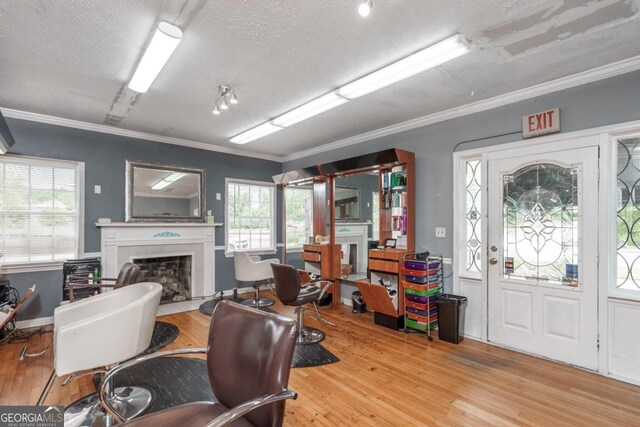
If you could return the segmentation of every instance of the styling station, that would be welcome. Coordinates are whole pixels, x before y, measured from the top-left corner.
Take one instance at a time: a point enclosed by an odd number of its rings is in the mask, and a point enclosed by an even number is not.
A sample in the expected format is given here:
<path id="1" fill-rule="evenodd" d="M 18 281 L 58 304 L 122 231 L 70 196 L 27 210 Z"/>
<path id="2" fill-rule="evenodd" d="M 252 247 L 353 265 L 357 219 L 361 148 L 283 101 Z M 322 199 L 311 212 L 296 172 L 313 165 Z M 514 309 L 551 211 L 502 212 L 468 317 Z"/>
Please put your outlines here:
<path id="1" fill-rule="evenodd" d="M 276 1 L 192 0 L 65 0 L 0 1 L 0 427 L 66 427 L 495 426 L 640 426 L 640 6 L 640 0 L 444 2 L 373 0 Z"/>

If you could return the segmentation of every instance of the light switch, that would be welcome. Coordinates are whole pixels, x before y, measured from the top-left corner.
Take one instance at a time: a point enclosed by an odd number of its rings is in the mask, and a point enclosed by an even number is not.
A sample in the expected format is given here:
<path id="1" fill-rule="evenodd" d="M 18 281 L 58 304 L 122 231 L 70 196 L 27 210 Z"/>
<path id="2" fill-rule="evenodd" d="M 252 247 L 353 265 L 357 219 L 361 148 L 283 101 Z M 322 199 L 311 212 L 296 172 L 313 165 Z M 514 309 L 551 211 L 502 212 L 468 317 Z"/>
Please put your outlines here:
<path id="1" fill-rule="evenodd" d="M 221 200 L 221 193 L 216 193 L 216 200 Z"/>
<path id="2" fill-rule="evenodd" d="M 94 185 L 94 193 L 97 194 L 101 194 L 101 185 Z"/>
<path id="3" fill-rule="evenodd" d="M 435 237 L 438 238 L 446 238 L 446 228 L 444 227 L 436 227 L 435 230 Z"/>

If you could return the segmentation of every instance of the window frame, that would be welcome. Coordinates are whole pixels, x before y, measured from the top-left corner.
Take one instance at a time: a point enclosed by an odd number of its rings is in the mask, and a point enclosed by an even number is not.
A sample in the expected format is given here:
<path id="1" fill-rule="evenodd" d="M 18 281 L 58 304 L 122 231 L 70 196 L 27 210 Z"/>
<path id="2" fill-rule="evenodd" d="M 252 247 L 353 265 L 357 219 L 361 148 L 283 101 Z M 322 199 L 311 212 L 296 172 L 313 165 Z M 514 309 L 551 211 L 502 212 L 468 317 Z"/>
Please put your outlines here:
<path id="1" fill-rule="evenodd" d="M 268 248 L 250 249 L 242 250 L 255 255 L 268 254 L 277 254 L 277 218 L 276 214 L 277 208 L 277 193 L 275 183 L 262 181 L 225 177 L 225 200 L 224 205 L 225 229 L 224 252 L 226 257 L 234 257 L 234 251 L 229 251 L 229 231 L 230 225 L 228 208 L 229 206 L 229 184 L 237 184 L 261 186 L 270 188 L 271 198 L 271 207 L 270 211 L 271 219 L 271 239 L 272 245 Z"/>
<path id="2" fill-rule="evenodd" d="M 75 169 L 76 177 L 76 193 L 77 219 L 76 232 L 77 244 L 76 253 L 74 258 L 83 258 L 86 252 L 84 247 L 85 241 L 84 237 L 85 211 L 85 163 L 83 162 L 28 156 L 5 154 L 1 159 L 7 159 L 7 162 L 32 166 L 53 167 Z M 11 263 L 0 263 L 0 273 L 6 274 L 23 273 L 57 270 L 61 269 L 64 262 L 63 260 L 56 260 L 54 261 L 31 261 Z"/>

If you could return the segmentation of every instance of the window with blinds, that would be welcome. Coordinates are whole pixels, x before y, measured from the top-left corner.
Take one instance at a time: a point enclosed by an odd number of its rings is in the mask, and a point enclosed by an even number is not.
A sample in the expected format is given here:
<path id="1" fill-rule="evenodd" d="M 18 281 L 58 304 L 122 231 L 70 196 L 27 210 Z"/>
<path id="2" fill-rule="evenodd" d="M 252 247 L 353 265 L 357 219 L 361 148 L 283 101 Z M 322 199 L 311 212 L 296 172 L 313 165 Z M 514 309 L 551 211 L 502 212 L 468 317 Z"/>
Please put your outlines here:
<path id="1" fill-rule="evenodd" d="M 78 165 L 74 163 L 60 162 L 51 160 L 2 156 L 0 162 L 0 263 L 4 265 L 52 262 L 78 257 L 79 235 Z"/>

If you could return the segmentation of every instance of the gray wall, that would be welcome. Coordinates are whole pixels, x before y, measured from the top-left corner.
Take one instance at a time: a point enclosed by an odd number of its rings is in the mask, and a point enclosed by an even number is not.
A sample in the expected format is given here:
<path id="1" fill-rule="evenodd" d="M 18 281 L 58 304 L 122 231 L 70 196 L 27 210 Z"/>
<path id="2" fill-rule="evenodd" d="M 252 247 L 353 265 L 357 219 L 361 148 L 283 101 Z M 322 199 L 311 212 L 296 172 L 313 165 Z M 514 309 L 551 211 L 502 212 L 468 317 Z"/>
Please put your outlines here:
<path id="1" fill-rule="evenodd" d="M 460 150 L 521 140 L 521 116 L 556 107 L 560 107 L 562 131 L 567 132 L 626 122 L 640 119 L 640 72 L 634 72 L 498 108 L 372 140 L 351 146 L 334 150 L 327 150 L 317 155 L 284 163 L 283 172 L 390 148 L 402 148 L 416 153 L 416 246 L 418 250 L 429 250 L 447 257 L 452 257 L 453 205 L 452 170 L 452 153 L 456 147 Z M 434 230 L 435 226 L 444 226 L 447 230 L 447 239 L 435 239 Z M 451 290 L 451 281 L 449 277 L 445 283 L 446 289 Z"/>
<path id="2" fill-rule="evenodd" d="M 217 222 L 224 222 L 225 177 L 229 177 L 272 182 L 272 176 L 281 173 L 281 163 L 247 157 L 214 152 L 82 130 L 7 118 L 8 124 L 17 142 L 9 153 L 14 154 L 85 162 L 85 252 L 100 252 L 100 233 L 95 223 L 99 217 L 109 217 L 115 222 L 125 220 L 125 160 L 135 160 L 206 169 L 206 209 L 212 210 Z M 62 297 L 61 283 L 62 271 L 12 274 L 5 276 L 23 295 L 29 285 L 38 284 L 37 295 L 17 320 L 22 320 L 51 315 Z M 216 289 L 229 289 L 247 286 L 237 283 L 234 278 L 233 259 L 225 257 L 223 251 L 216 251 Z M 219 227 L 216 232 L 216 245 L 224 245 L 224 227 Z M 102 194 L 94 194 L 93 187 L 98 184 L 102 186 Z M 277 212 L 279 237 L 281 210 L 279 206 Z M 224 196 L 220 202 L 216 200 L 215 193 L 220 193 Z"/>

